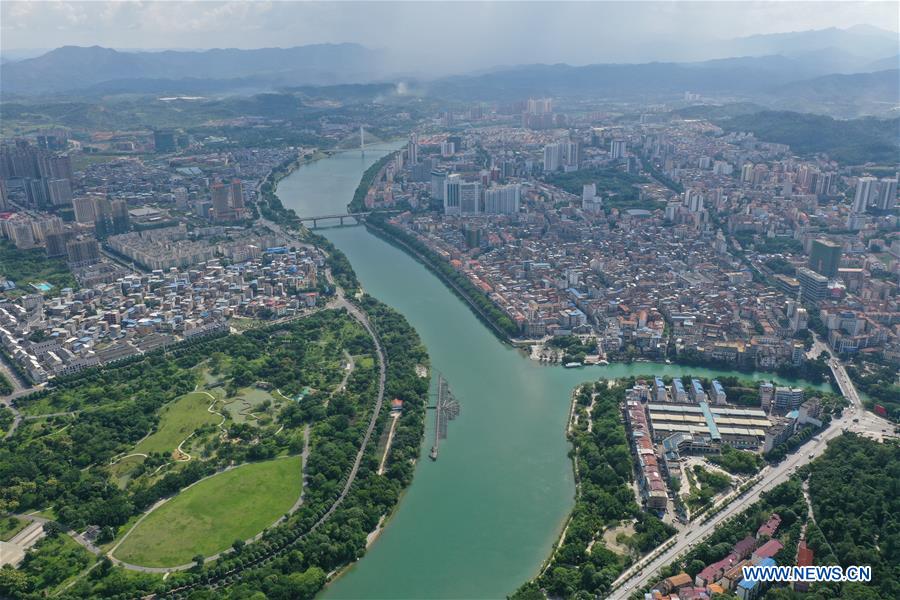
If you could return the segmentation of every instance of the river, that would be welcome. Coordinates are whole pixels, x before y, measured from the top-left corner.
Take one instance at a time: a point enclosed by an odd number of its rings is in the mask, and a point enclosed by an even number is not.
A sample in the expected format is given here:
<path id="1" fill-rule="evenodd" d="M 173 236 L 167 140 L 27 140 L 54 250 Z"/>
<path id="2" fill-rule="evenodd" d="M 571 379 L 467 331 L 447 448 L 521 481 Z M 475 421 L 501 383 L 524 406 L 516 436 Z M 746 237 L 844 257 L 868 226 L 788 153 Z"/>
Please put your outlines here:
<path id="1" fill-rule="evenodd" d="M 751 378 L 759 375 L 648 363 L 572 369 L 537 364 L 519 351 L 499 342 L 465 305 L 422 265 L 359 226 L 319 230 L 347 255 L 366 291 L 400 311 L 418 331 L 430 354 L 433 371 L 443 373 L 461 406 L 461 415 L 451 423 L 436 463 L 426 456 L 434 435 L 430 420 L 414 479 L 386 528 L 362 559 L 326 588 L 322 597 L 338 599 L 462 598 L 503 598 L 534 576 L 551 549 L 574 502 L 574 482 L 564 430 L 573 389 L 581 382 L 599 378 L 644 374 L 740 375 Z M 278 194 L 285 206 L 296 210 L 300 216 L 344 212 L 365 168 L 399 144 L 385 144 L 369 148 L 362 157 L 357 149 L 301 166 L 279 184 Z"/>

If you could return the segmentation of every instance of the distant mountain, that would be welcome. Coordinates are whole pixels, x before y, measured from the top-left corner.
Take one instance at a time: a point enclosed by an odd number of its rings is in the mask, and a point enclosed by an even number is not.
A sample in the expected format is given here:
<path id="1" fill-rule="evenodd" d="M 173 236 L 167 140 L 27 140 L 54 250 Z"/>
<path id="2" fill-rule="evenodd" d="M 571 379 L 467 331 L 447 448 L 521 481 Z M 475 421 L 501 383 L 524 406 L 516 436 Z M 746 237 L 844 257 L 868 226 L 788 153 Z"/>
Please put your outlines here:
<path id="1" fill-rule="evenodd" d="M 658 94 L 680 93 L 688 90 L 699 93 L 742 92 L 757 90 L 766 85 L 783 84 L 810 77 L 805 65 L 781 56 L 722 59 L 695 63 L 602 64 L 575 67 L 563 64 L 549 65 L 528 65 L 478 76 L 461 76 L 446 78 L 425 85 L 431 95 L 458 99 L 513 100 L 533 95 L 584 96 L 619 98 Z"/>
<path id="2" fill-rule="evenodd" d="M 896 56 L 900 50 L 900 43 L 897 33 L 869 26 L 860 25 L 843 29 L 833 28 L 773 34 L 756 35 L 724 41 L 716 45 L 715 50 L 722 56 L 760 56 L 777 54 L 792 58 L 806 57 L 818 52 L 820 61 L 824 62 L 845 55 L 870 62 L 887 57 Z M 828 65 L 834 73 L 833 65 Z"/>
<path id="3" fill-rule="evenodd" d="M 122 80 L 154 79 L 175 81 L 185 79 L 236 80 L 252 77 L 285 85 L 327 85 L 371 80 L 380 74 L 380 53 L 356 44 L 319 44 L 289 48 L 269 48 L 249 50 L 231 49 L 217 49 L 200 51 L 124 52 L 98 46 L 88 47 L 64 46 L 37 57 L 4 64 L 0 77 L 0 83 L 5 94 L 30 94 L 71 91 Z"/>
<path id="4" fill-rule="evenodd" d="M 876 71 L 887 70 L 900 69 L 900 54 L 892 56 L 871 62 L 872 63 L 867 64 L 863 71 Z"/>
<path id="5" fill-rule="evenodd" d="M 423 84 L 427 94 L 435 97 L 468 101 L 477 100 L 510 101 L 538 95 L 625 100 L 644 100 L 653 98 L 668 100 L 687 91 L 714 97 L 725 97 L 753 102 L 767 106 L 852 118 L 867 114 L 887 114 L 900 104 L 900 76 L 896 70 L 847 75 L 819 72 L 806 61 L 780 56 L 765 56 L 722 59 L 693 63 L 611 64 L 576 67 L 565 65 L 529 65 L 478 76 L 457 76 Z"/>

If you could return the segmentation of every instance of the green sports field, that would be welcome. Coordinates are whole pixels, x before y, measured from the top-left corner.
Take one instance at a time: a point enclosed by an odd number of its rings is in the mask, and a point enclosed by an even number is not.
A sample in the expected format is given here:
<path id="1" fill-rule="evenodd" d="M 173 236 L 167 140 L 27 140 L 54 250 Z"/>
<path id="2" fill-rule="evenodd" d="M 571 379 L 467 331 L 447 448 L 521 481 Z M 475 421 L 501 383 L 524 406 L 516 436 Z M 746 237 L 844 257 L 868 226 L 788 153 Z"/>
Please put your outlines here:
<path id="1" fill-rule="evenodd" d="M 198 553 L 208 557 L 230 547 L 236 539 L 247 540 L 272 524 L 291 507 L 299 495 L 301 486 L 300 456 L 294 456 L 257 463 L 250 463 L 207 479 L 175 496 L 150 514 L 136 527 L 114 553 L 116 558 L 136 565 L 156 567 L 176 566 L 189 563 Z"/>
<path id="2" fill-rule="evenodd" d="M 160 413 L 160 419 L 157 431 L 152 434 L 137 445 L 130 453 L 145 453 L 156 452 L 169 453 L 176 449 L 179 444 L 199 427 L 206 424 L 218 424 L 221 420 L 221 416 L 208 412 L 207 408 L 212 400 L 206 393 L 198 392 L 192 392 L 177 399 L 164 407 Z"/>

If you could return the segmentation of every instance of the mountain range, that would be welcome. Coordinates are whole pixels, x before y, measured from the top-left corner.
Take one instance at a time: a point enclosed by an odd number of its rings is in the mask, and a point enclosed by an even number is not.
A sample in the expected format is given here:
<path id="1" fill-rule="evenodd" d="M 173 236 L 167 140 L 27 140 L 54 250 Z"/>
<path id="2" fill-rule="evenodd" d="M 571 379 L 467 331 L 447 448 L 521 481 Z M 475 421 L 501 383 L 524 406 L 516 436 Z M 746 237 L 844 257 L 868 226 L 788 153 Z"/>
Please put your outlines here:
<path id="1" fill-rule="evenodd" d="M 286 85 L 316 84 L 328 85 L 366 81 L 380 74 L 380 53 L 357 44 L 319 44 L 288 48 L 238 49 L 216 49 L 197 51 L 125 52 L 97 46 L 88 47 L 64 46 L 37 57 L 3 64 L 0 74 L 0 84 L 5 93 L 26 95 L 80 90 L 99 85 L 122 81 L 137 82 L 141 80 L 187 80 L 236 81 L 240 87 L 245 78 L 252 77 L 259 83 Z"/>
<path id="2" fill-rule="evenodd" d="M 900 45 L 896 33 L 866 26 L 753 36 L 709 43 L 705 55 L 726 57 L 692 62 L 663 62 L 584 65 L 540 64 L 484 69 L 476 73 L 446 77 L 400 76 L 390 65 L 389 53 L 354 44 L 321 44 L 287 48 L 147 51 L 122 51 L 99 47 L 62 47 L 33 58 L 3 62 L 0 66 L 0 86 L 4 99 L 38 95 L 97 96 L 128 94 L 204 95 L 247 94 L 313 86 L 399 82 L 414 93 L 456 101 L 504 101 L 539 95 L 585 97 L 632 100 L 681 94 L 685 91 L 795 110 L 810 110 L 844 117 L 895 112 L 900 104 Z"/>

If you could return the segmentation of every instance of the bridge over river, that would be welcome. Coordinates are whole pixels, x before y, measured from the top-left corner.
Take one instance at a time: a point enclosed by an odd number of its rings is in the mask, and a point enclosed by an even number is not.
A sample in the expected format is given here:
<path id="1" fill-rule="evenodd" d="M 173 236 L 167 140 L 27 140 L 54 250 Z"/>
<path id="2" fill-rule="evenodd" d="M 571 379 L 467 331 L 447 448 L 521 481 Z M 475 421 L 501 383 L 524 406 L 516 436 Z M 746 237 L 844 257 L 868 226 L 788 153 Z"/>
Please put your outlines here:
<path id="1" fill-rule="evenodd" d="M 318 221 L 339 219 L 339 226 L 345 226 L 344 219 L 351 218 L 354 220 L 353 225 L 359 224 L 369 215 L 376 211 L 366 211 L 363 212 L 331 214 L 327 214 L 311 216 L 304 216 L 299 218 L 300 221 L 306 223 L 312 222 L 313 229 L 318 228 Z M 401 212 L 400 210 L 379 210 L 378 212 L 389 214 L 395 214 Z"/>

